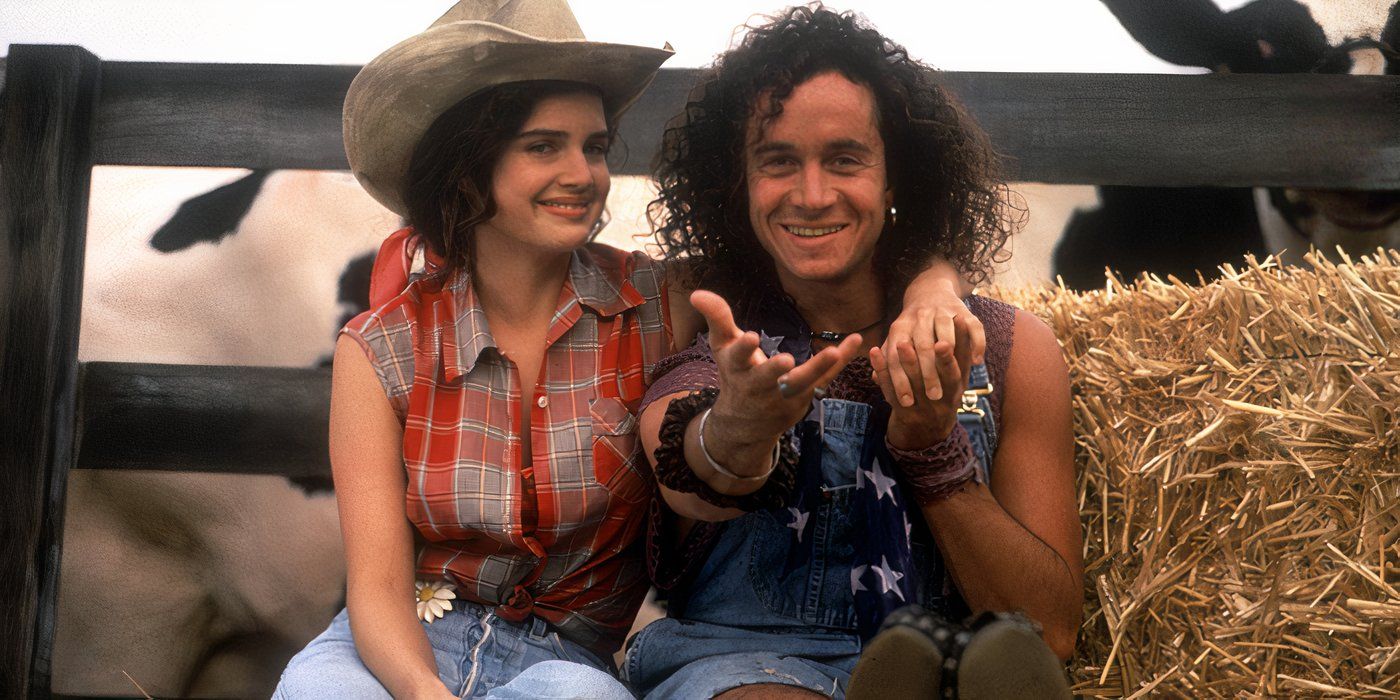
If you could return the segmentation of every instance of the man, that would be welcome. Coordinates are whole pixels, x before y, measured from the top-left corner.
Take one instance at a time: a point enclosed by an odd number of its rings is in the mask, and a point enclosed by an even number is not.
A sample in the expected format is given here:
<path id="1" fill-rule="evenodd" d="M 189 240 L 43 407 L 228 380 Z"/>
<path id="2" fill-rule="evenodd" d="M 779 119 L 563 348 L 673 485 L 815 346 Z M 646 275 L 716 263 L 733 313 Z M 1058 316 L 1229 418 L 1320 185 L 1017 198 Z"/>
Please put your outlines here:
<path id="1" fill-rule="evenodd" d="M 852 693 L 932 694 L 961 680 L 962 697 L 1015 692 L 1068 695 L 1058 661 L 1070 657 L 1080 618 L 1082 575 L 1067 372 L 1049 327 L 1012 307 L 975 297 L 967 305 L 987 329 L 987 368 L 973 384 L 986 388 L 959 419 L 971 367 L 965 341 L 968 320 L 956 319 L 957 343 L 941 340 L 933 347 L 935 373 L 922 372 L 915 347 L 898 342 L 895 357 L 880 352 L 894 303 L 922 262 L 937 254 L 979 279 L 1013 228 L 985 138 L 936 83 L 936 74 L 860 20 L 818 7 L 796 7 L 747 35 L 698 84 L 682 117 L 668 131 L 659 170 L 660 238 L 669 256 L 691 258 L 701 290 L 691 298 L 709 324 L 709 336 L 663 364 L 643 406 L 642 435 L 664 497 L 652 526 L 652 565 L 658 586 L 673 588 L 671 614 L 634 637 L 623 673 L 638 692 L 654 697 L 841 697 L 865 648 Z M 986 615 L 966 630 L 941 617 L 1020 609 L 1039 624 L 1044 642 L 1019 618 Z M 915 602 L 942 615 L 892 611 Z M 890 379 L 895 366 L 911 377 L 907 390 Z"/>

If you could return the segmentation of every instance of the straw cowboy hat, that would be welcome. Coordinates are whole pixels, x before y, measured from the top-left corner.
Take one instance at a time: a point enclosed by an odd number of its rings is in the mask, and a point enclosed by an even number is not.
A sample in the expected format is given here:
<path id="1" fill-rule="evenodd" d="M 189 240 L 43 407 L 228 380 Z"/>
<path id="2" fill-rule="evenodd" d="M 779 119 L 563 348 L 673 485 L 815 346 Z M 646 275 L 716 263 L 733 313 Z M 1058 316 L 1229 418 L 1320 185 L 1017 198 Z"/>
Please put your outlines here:
<path id="1" fill-rule="evenodd" d="M 351 171 L 369 194 L 392 211 L 405 215 L 403 190 L 413 149 L 436 118 L 461 100 L 485 88 L 518 81 L 557 80 L 581 82 L 599 88 L 608 114 L 617 115 L 630 106 L 651 82 L 661 63 L 672 55 L 669 45 L 664 49 L 587 41 L 565 0 L 460 0 L 429 28 L 393 46 L 365 65 L 348 88 L 343 111 L 343 139 Z"/>

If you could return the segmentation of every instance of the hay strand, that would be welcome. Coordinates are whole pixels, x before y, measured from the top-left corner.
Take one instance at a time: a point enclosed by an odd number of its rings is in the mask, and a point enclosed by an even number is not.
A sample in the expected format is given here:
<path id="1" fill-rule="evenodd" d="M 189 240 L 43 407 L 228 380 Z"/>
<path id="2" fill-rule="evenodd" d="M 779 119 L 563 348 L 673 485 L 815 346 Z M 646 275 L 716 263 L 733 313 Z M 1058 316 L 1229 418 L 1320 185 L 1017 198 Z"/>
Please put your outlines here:
<path id="1" fill-rule="evenodd" d="M 1101 291 L 1078 294 L 1063 289 L 991 291 L 1051 324 L 1061 342 L 1073 379 L 1081 513 L 1085 525 L 1086 612 L 1073 672 L 1075 693 L 1094 697 L 1221 696 L 1393 697 L 1400 686 L 1400 373 L 1400 253 L 1385 251 L 1336 263 L 1309 254 L 1306 268 L 1283 267 L 1271 258 L 1223 266 L 1224 277 L 1201 287 L 1145 275 L 1129 285 L 1110 275 Z"/>

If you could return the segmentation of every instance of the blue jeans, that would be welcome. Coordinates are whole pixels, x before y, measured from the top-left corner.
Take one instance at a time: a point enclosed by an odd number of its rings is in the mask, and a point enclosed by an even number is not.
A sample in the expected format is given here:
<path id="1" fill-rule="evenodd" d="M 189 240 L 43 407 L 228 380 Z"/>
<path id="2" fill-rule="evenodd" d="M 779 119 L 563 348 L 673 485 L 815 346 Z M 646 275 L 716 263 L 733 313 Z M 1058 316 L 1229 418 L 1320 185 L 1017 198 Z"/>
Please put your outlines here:
<path id="1" fill-rule="evenodd" d="M 748 513 L 727 523 L 679 606 L 673 601 L 673 617 L 652 623 L 630 641 L 622 674 L 635 691 L 649 699 L 706 698 L 742 685 L 777 684 L 802 687 L 841 699 L 863 645 L 856 628 L 851 582 L 851 560 L 864 532 L 852 516 L 851 497 L 860 461 L 871 435 L 872 407 L 858 402 L 823 399 L 819 415 L 820 445 L 803 451 L 801 458 L 822 480 L 821 495 L 809 515 L 808 541 L 794 542 L 793 514 L 786 508 Z M 808 546 L 811 557 L 797 555 Z"/>
<path id="2" fill-rule="evenodd" d="M 499 619 L 489 608 L 460 600 L 454 602 L 454 609 L 432 624 L 422 623 L 434 653 L 440 679 L 449 690 L 462 698 L 519 699 L 550 698 L 554 699 L 631 700 L 632 694 L 607 671 L 608 665 L 593 653 L 549 630 L 546 623 L 533 616 L 518 624 Z M 290 661 L 273 696 L 275 700 L 307 698 L 384 699 L 392 697 L 359 658 L 351 633 L 348 612 L 342 609 L 328 628 Z"/>
<path id="3" fill-rule="evenodd" d="M 772 684 L 801 687 L 835 698 L 842 698 L 863 644 L 856 635 L 820 628 L 747 628 L 666 617 L 649 625 L 633 637 L 622 672 L 637 692 L 649 700 L 707 700 L 723 692 L 745 685 Z"/>

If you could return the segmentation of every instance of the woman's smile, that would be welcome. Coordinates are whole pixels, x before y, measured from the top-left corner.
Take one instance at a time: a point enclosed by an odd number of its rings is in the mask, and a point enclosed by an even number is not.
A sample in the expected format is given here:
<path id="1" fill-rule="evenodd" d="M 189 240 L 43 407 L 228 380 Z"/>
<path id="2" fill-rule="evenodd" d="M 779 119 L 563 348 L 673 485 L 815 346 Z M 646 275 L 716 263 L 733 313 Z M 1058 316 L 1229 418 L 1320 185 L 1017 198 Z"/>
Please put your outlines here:
<path id="1" fill-rule="evenodd" d="M 593 199 L 589 198 L 584 199 L 574 198 L 552 198 L 552 199 L 538 201 L 542 208 L 549 213 L 570 219 L 579 219 L 585 217 L 589 212 Z"/>

